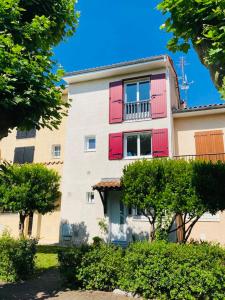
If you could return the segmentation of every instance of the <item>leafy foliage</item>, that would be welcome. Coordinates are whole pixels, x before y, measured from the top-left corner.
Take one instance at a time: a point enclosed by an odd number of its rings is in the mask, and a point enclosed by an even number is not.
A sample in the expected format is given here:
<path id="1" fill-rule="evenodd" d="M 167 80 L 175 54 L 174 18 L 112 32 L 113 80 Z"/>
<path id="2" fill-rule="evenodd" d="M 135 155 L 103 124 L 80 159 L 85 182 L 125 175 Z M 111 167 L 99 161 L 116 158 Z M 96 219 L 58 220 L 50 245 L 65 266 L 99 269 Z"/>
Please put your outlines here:
<path id="1" fill-rule="evenodd" d="M 14 239 L 7 234 L 4 234 L 0 239 L 0 279 L 7 281 L 16 281 L 29 278 L 34 272 L 34 267 L 35 263 L 34 262 L 36 250 L 36 240 L 19 239 L 19 240 Z"/>
<path id="2" fill-rule="evenodd" d="M 74 5 L 77 0 L 51 0 L 47 1 L 41 0 L 26 0 L 22 1 L 16 0 L 1 0 L 0 3 L 0 139 L 8 134 L 9 129 L 16 127 L 23 129 L 27 129 L 44 127 L 55 128 L 59 125 L 61 118 L 65 114 L 68 104 L 63 101 L 60 89 L 56 88 L 55 84 L 61 80 L 62 70 L 60 70 L 54 74 L 51 70 L 57 66 L 52 57 L 52 47 L 56 46 L 60 41 L 70 36 L 75 32 L 77 24 L 78 13 L 74 11 Z"/>
<path id="3" fill-rule="evenodd" d="M 224 20 L 225 10 L 225 4 L 224 0 L 188 0 L 190 1 L 182 0 L 179 1 L 175 0 L 162 0 L 158 6 L 159 11 L 160 9 L 165 14 L 169 14 L 169 16 L 162 27 L 168 32 L 172 33 L 173 36 L 168 43 L 168 49 L 174 52 L 177 51 L 181 51 L 188 52 L 191 43 L 198 54 L 201 61 L 209 70 L 213 81 L 215 85 L 220 91 L 223 98 L 225 99 L 225 24 Z"/>
<path id="4" fill-rule="evenodd" d="M 225 250 L 217 245 L 211 245 L 206 243 L 182 244 L 167 243 L 161 241 L 152 243 L 144 242 L 132 243 L 125 251 L 112 245 L 100 244 L 97 246 L 87 246 L 84 248 L 72 248 L 60 250 L 59 257 L 61 275 L 70 283 L 76 284 L 76 287 L 87 289 L 111 290 L 117 288 L 137 294 L 148 299 L 180 299 L 184 300 L 197 299 L 224 299 L 225 285 Z"/>
<path id="5" fill-rule="evenodd" d="M 56 206 L 56 201 L 60 194 L 59 191 L 59 183 L 60 177 L 56 171 L 47 168 L 40 164 L 27 164 L 19 165 L 16 164 L 12 165 L 8 165 L 0 175 L 0 209 L 20 213 L 20 221 L 23 229 L 25 217 L 36 211 L 41 214 L 45 214 L 54 210 Z"/>
<path id="6" fill-rule="evenodd" d="M 123 273 L 119 281 L 119 287 L 124 290 L 139 294 L 147 299 L 179 299 L 183 300 L 200 299 L 224 299 L 225 285 L 225 268 L 224 264 L 225 252 L 221 247 L 207 244 L 194 245 L 190 244 L 186 245 L 182 245 L 162 242 L 155 242 L 151 243 L 145 242 L 139 242 L 131 245 L 127 250 L 123 262 Z"/>
<path id="7" fill-rule="evenodd" d="M 121 271 L 121 267 L 122 249 L 114 246 L 101 243 L 98 247 L 94 247 L 83 256 L 80 268 L 77 276 L 79 281 L 82 283 L 82 287 L 88 290 L 113 290 L 117 286 L 117 282 Z"/>
<path id="8" fill-rule="evenodd" d="M 121 268 L 122 254 L 123 252 L 121 248 L 118 248 L 113 245 L 108 245 L 102 242 L 100 243 L 95 243 L 90 246 L 74 247 L 67 250 L 63 250 L 59 251 L 60 272 L 64 280 L 68 283 L 72 283 L 79 287 L 89 290 L 112 290 L 117 286 L 117 282 L 121 272 Z"/>
<path id="9" fill-rule="evenodd" d="M 67 283 L 75 285 L 79 287 L 81 284 L 79 280 L 78 279 L 78 274 L 84 254 L 89 250 L 89 246 L 83 246 L 79 247 L 75 247 L 60 249 L 58 250 L 58 254 L 59 268 L 61 276 L 64 282 Z"/>
<path id="10" fill-rule="evenodd" d="M 152 228 L 151 235 L 153 240 L 157 234 L 160 238 L 167 238 L 169 234 L 181 228 L 183 231 L 182 242 L 187 241 L 194 226 L 197 221 L 206 211 L 215 214 L 220 210 L 225 210 L 225 188 L 224 184 L 225 178 L 225 164 L 220 162 L 215 163 L 200 161 L 187 162 L 183 160 L 175 160 L 159 159 L 150 161 L 145 160 L 135 162 L 126 166 L 123 171 L 122 183 L 123 191 L 123 200 L 126 205 L 136 207 L 148 218 Z M 177 217 L 181 217 L 181 224 L 174 229 L 172 227 Z"/>

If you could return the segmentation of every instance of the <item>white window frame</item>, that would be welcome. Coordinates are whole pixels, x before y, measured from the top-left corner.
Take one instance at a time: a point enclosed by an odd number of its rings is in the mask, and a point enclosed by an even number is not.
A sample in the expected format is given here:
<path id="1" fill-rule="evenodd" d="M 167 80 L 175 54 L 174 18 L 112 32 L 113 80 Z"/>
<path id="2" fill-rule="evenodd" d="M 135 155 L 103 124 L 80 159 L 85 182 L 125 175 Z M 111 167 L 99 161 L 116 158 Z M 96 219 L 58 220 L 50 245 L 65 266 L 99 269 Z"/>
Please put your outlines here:
<path id="1" fill-rule="evenodd" d="M 151 138 L 151 152 L 152 150 L 152 132 L 150 131 L 140 131 L 142 132 L 126 133 L 124 135 L 124 154 L 123 152 L 124 159 L 131 159 L 148 158 L 152 158 L 152 154 L 148 155 L 140 155 L 140 135 L 147 134 L 145 135 L 150 134 Z M 129 136 L 137 136 L 137 156 L 128 156 L 127 153 L 127 137 Z"/>
<path id="2" fill-rule="evenodd" d="M 89 135 L 91 136 L 86 136 L 85 139 L 85 151 L 88 152 L 95 152 L 96 150 L 96 136 L 94 135 Z M 95 148 L 94 149 L 90 149 L 89 146 L 89 140 L 91 139 L 95 139 Z"/>
<path id="3" fill-rule="evenodd" d="M 52 145 L 52 157 L 56 159 L 59 159 L 61 156 L 61 145 L 59 144 L 56 144 Z M 55 155 L 56 151 L 55 150 L 56 147 L 59 147 L 60 148 L 59 153 L 59 155 Z"/>
<path id="4" fill-rule="evenodd" d="M 141 101 L 149 101 L 151 98 L 151 83 L 149 78 L 147 76 L 146 78 L 142 78 L 139 80 L 130 80 L 125 82 L 124 87 L 124 95 L 125 103 L 139 103 Z M 127 99 L 127 85 L 131 84 L 133 83 L 134 85 L 134 83 L 137 84 L 137 98 L 135 102 L 128 102 Z M 140 83 L 145 82 L 149 81 L 147 82 L 149 82 L 149 99 L 141 100 L 140 101 L 139 88 Z"/>
<path id="5" fill-rule="evenodd" d="M 93 191 L 88 191 L 90 192 L 86 192 L 86 200 L 87 204 L 94 204 L 95 202 L 95 195 Z M 91 195 L 93 195 L 93 199 L 92 200 Z"/>

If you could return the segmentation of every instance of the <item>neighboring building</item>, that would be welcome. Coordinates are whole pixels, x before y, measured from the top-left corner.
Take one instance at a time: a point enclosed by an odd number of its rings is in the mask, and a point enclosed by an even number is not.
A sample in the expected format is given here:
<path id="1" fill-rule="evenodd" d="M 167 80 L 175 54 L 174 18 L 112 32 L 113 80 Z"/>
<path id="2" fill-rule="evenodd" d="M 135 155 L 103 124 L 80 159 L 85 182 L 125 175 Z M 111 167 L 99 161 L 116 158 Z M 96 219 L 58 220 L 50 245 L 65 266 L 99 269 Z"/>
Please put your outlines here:
<path id="1" fill-rule="evenodd" d="M 65 134 L 66 128 L 66 118 L 64 118 L 58 130 L 42 129 L 38 131 L 34 129 L 29 131 L 14 130 L 9 134 L 7 138 L 3 138 L 0 142 L 0 159 L 13 163 L 29 163 L 33 162 L 38 163 L 44 163 L 47 167 L 52 168 L 58 171 L 60 175 L 62 175 L 62 171 L 64 155 Z M 25 234 L 39 239 L 40 243 L 58 243 L 59 239 L 60 215 L 61 200 L 59 200 L 59 207 L 52 213 L 44 215 L 34 214 L 33 218 L 27 218 L 25 224 Z M 19 233 L 19 216 L 15 213 L 5 212 L 0 214 L 0 232 L 6 230 L 10 232 L 13 236 L 17 237 Z M 63 99 L 67 102 L 67 90 L 63 91 Z"/>
<path id="2" fill-rule="evenodd" d="M 67 243 L 77 243 L 89 241 L 95 236 L 102 234 L 98 224 L 100 220 L 105 220 L 108 225 L 107 239 L 116 243 L 122 243 L 148 236 L 150 231 L 148 220 L 136 210 L 125 207 L 121 201 L 120 180 L 124 166 L 140 158 L 171 157 L 184 155 L 193 158 L 197 155 L 209 155 L 215 159 L 224 159 L 225 105 L 186 109 L 181 109 L 177 79 L 171 60 L 168 56 L 158 56 L 139 60 L 68 73 L 65 78 L 68 85 L 68 93 L 72 101 L 68 121 L 62 190 L 61 233 L 61 241 Z M 216 216 L 206 215 L 198 223 L 192 235 L 193 238 L 215 240 L 225 244 L 225 237 L 223 231 L 225 220 L 224 215 L 220 214 Z"/>

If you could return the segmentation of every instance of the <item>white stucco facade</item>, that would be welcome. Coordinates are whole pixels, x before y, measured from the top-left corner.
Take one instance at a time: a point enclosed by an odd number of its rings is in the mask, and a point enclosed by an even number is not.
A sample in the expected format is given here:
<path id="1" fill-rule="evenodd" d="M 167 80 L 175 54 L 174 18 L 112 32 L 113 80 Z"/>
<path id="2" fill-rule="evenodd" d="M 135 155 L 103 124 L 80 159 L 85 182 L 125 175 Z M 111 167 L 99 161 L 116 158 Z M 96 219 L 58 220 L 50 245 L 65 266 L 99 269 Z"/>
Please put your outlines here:
<path id="1" fill-rule="evenodd" d="M 128 69 L 126 73 L 118 68 L 117 75 L 115 69 L 113 76 L 102 74 L 103 78 L 93 78 L 85 80 L 79 77 L 74 76 L 74 81 L 69 83 L 68 91 L 71 102 L 71 107 L 69 112 L 67 132 L 66 137 L 65 154 L 63 175 L 62 192 L 61 222 L 69 224 L 74 228 L 76 232 L 72 233 L 74 240 L 79 239 L 79 231 L 82 232 L 83 240 L 90 240 L 95 236 L 101 234 L 98 223 L 104 216 L 102 201 L 97 191 L 94 192 L 94 204 L 87 203 L 86 193 L 92 191 L 92 187 L 103 178 L 121 178 L 123 167 L 127 164 L 132 162 L 133 159 L 109 160 L 109 134 L 111 133 L 148 130 L 166 128 L 168 128 L 168 140 L 169 156 L 173 155 L 173 139 L 171 103 L 178 104 L 178 98 L 171 100 L 171 97 L 177 97 L 176 92 L 171 93 L 171 90 L 176 91 L 175 80 L 170 80 L 176 76 L 171 66 L 165 58 L 161 63 L 160 67 L 156 68 L 149 63 L 147 70 L 144 63 L 142 72 L 140 68 L 136 72 L 136 66 Z M 143 77 L 161 73 L 166 73 L 167 105 L 167 117 L 163 118 L 126 121 L 115 124 L 109 124 L 109 83 L 130 78 Z M 126 223 L 127 233 L 132 228 L 132 234 L 141 233 L 144 235 L 149 234 L 150 228 L 147 220 L 131 216 L 126 218 Z M 85 149 L 85 136 L 96 136 L 96 151 L 88 152 Z M 114 191 L 108 198 L 108 213 L 106 219 L 110 219 L 110 212 L 118 197 Z M 72 81 L 70 77 L 68 81 Z"/>

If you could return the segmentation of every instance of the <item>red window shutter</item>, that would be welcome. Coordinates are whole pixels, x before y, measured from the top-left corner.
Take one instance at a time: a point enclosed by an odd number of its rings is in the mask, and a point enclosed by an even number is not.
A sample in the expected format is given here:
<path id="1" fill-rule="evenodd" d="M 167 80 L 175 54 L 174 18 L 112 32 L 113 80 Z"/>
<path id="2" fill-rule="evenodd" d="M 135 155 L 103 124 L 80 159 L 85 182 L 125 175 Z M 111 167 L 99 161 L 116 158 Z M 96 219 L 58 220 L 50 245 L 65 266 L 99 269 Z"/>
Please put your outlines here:
<path id="1" fill-rule="evenodd" d="M 151 76 L 151 115 L 152 119 L 163 118 L 167 116 L 166 94 L 166 79 L 165 74 L 157 74 Z"/>
<path id="2" fill-rule="evenodd" d="M 123 120 L 123 82 L 121 81 L 117 81 L 115 82 L 111 82 L 109 88 L 110 97 L 109 100 L 109 123 L 121 123 Z"/>
<path id="3" fill-rule="evenodd" d="M 123 158 L 123 133 L 111 133 L 113 134 L 109 134 L 109 160 L 118 160 Z"/>
<path id="4" fill-rule="evenodd" d="M 152 132 L 152 147 L 153 157 L 167 157 L 168 155 L 168 129 L 166 128 L 162 129 L 153 129 Z"/>

